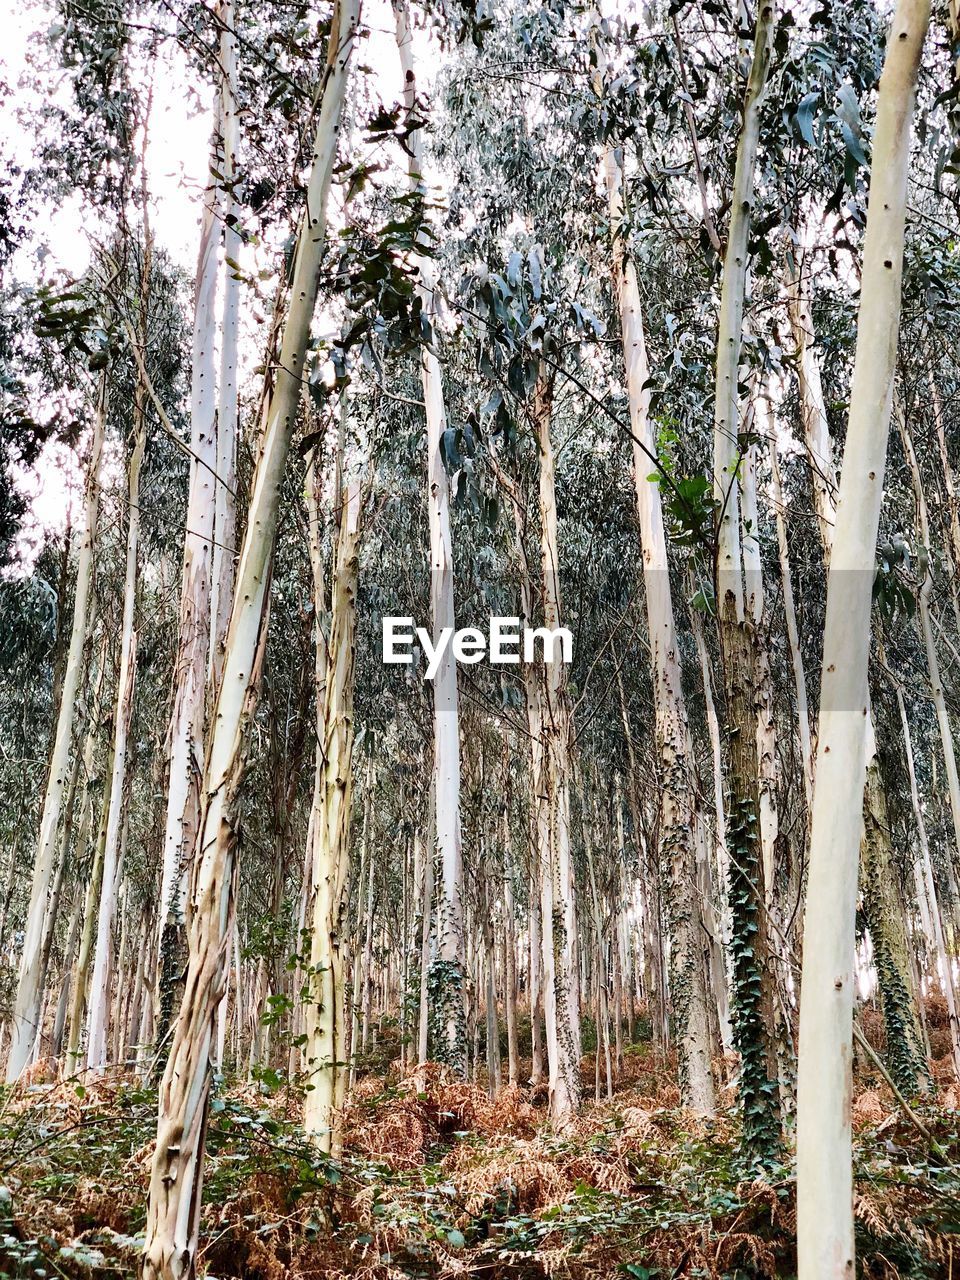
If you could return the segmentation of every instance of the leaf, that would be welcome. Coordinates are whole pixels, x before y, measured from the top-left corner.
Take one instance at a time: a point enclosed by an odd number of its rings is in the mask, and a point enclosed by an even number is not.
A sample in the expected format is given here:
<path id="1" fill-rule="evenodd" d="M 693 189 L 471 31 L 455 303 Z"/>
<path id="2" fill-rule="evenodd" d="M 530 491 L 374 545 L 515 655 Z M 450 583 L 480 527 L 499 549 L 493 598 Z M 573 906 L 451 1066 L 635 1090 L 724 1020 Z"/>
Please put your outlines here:
<path id="1" fill-rule="evenodd" d="M 455 1228 L 449 1228 L 446 1233 L 448 1243 L 455 1248 L 464 1248 L 466 1243 L 465 1237 L 461 1231 Z"/>
<path id="2" fill-rule="evenodd" d="M 840 105 L 837 112 L 838 116 L 852 128 L 859 129 L 860 123 L 860 117 L 859 104 L 854 90 L 850 84 L 842 84 L 838 90 L 838 97 Z"/>
<path id="3" fill-rule="evenodd" d="M 820 97 L 819 93 L 814 91 L 805 95 L 798 105 L 794 119 L 799 133 L 807 145 L 812 147 L 816 144 L 813 129 L 813 116 Z"/>
<path id="4" fill-rule="evenodd" d="M 846 149 L 851 158 L 858 167 L 867 165 L 868 161 L 860 141 L 848 123 L 844 119 L 841 123 L 841 130 Z"/>

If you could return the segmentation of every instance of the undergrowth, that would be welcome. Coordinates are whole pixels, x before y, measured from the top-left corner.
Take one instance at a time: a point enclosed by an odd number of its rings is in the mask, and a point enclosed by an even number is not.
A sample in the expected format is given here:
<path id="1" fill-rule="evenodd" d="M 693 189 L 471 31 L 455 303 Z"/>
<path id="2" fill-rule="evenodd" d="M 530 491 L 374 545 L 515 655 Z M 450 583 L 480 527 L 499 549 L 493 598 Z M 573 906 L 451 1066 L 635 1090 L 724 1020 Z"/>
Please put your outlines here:
<path id="1" fill-rule="evenodd" d="M 720 1278 L 789 1277 L 795 1274 L 795 1197 L 792 1170 L 785 1165 L 757 1178 L 740 1162 L 737 1113 L 731 1098 L 715 1122 L 699 1122 L 679 1108 L 669 1073 L 648 1054 L 630 1054 L 614 1101 L 587 1107 L 574 1133 L 554 1134 L 527 1093 L 511 1086 L 491 1101 L 480 1087 L 452 1081 L 435 1068 L 424 1078 L 368 1077 L 359 1081 L 345 1116 L 345 1150 L 338 1161 L 318 1156 L 299 1134 L 300 1095 L 281 1081 L 220 1082 L 211 1106 L 200 1257 L 202 1275 L 249 1280 L 407 1280 L 419 1277 L 547 1277 Z M 0 1276 L 13 1277 L 135 1277 L 145 1219 L 145 1194 L 156 1114 L 156 1093 L 129 1079 L 109 1079 L 83 1089 L 68 1083 L 35 1084 L 4 1095 L 0 1115 Z M 946 1154 L 933 1160 L 880 1081 L 863 1075 L 855 1102 L 858 1275 L 882 1280 L 960 1278 L 960 1118 L 957 1087 L 945 1088 L 918 1111 Z"/>

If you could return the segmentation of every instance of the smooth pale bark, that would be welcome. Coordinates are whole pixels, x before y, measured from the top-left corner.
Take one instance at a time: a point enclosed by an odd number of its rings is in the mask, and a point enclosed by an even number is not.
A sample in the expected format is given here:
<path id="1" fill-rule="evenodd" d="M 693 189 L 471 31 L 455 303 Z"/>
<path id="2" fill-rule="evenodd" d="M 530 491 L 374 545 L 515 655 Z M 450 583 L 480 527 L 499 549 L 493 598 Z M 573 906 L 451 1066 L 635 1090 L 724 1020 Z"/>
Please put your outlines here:
<path id="1" fill-rule="evenodd" d="M 677 1029 L 678 1063 L 682 1100 L 700 1115 L 714 1115 L 715 1103 L 705 967 L 701 951 L 702 914 L 697 888 L 701 876 L 696 831 L 701 820 L 698 779 L 682 685 L 681 668 L 669 574 L 669 564 L 659 484 L 651 478 L 657 438 L 649 412 L 648 365 L 636 269 L 623 240 L 623 174 L 611 149 L 605 153 L 605 168 L 631 425 L 634 481 L 642 551 L 642 566 L 652 666 L 660 796 L 659 861 L 669 874 L 670 954 L 670 984 Z"/>
<path id="2" fill-rule="evenodd" d="M 744 620 L 743 559 L 740 532 L 740 500 L 738 474 L 741 461 L 738 392 L 748 265 L 748 244 L 754 196 L 755 170 L 760 128 L 760 110 L 767 79 L 775 14 L 771 0 L 763 0 L 757 14 L 753 54 L 746 91 L 742 127 L 738 144 L 726 251 L 724 257 L 717 344 L 713 466 L 715 496 L 719 504 L 716 596 L 718 613 L 722 618 L 728 594 L 732 599 L 737 621 Z"/>
<path id="3" fill-rule="evenodd" d="M 888 1055 L 899 1085 L 908 1092 L 924 1084 L 925 1069 L 919 1011 L 909 960 L 910 951 L 904 914 L 900 909 L 891 864 L 892 855 L 886 795 L 876 756 L 872 708 L 868 705 L 866 784 L 864 790 L 861 859 L 864 915 L 873 942 L 882 1007 L 888 1035 Z M 795 277 L 791 286 L 794 330 L 797 337 L 803 429 L 825 566 L 829 568 L 836 520 L 836 477 L 832 460 L 834 451 L 823 398 L 808 303 L 803 300 Z"/>
<path id="4" fill-rule="evenodd" d="M 868 667 L 873 579 L 897 351 L 908 171 L 916 80 L 930 13 L 929 0 L 900 0 L 892 23 L 878 98 L 853 383 L 828 586 L 818 744 L 804 938 L 804 967 L 801 993 L 797 1151 L 799 1280 L 847 1280 L 854 1274 L 854 1249 L 851 1115 L 855 929 L 862 800 L 865 780 L 868 715 Z"/>
<path id="5" fill-rule="evenodd" d="M 220 332 L 220 355 L 216 418 L 216 471 L 210 603 L 210 621 L 207 698 L 210 703 L 215 699 L 222 673 L 224 645 L 232 607 L 235 567 L 238 400 L 238 351 L 240 300 L 239 256 L 241 251 L 240 210 L 232 188 L 238 178 L 237 157 L 239 138 L 238 75 L 233 0 L 222 0 L 219 15 L 221 23 L 220 48 L 221 85 L 219 122 L 222 130 L 218 215 L 222 217 L 225 267 Z"/>
<path id="6" fill-rule="evenodd" d="M 832 543 L 836 514 L 836 475 L 833 459 L 833 449 L 819 367 L 814 349 L 815 333 L 811 316 L 810 299 L 805 295 L 803 280 L 792 257 L 787 262 L 788 315 L 796 349 L 796 366 L 800 395 L 804 439 L 812 482 L 813 498 L 826 565 L 829 563 L 829 548 Z"/>
<path id="7" fill-rule="evenodd" d="M 62 1048 L 69 1002 L 71 970 L 81 927 L 84 898 L 79 892 L 75 892 L 74 908 L 71 914 L 64 951 L 64 965 L 61 978 L 61 985 L 51 1038 L 51 1057 L 55 1059 L 59 1058 Z M 79 882 L 74 888 L 79 890 Z"/>
<path id="8" fill-rule="evenodd" d="M 428 806 L 427 836 L 424 853 L 424 867 L 421 903 L 420 978 L 418 1016 L 417 1065 L 420 1069 L 427 1063 L 429 1052 L 429 976 L 431 953 L 431 919 L 434 890 L 436 851 L 435 826 L 435 791 L 431 785 Z"/>
<path id="9" fill-rule="evenodd" d="M 87 989 L 97 924 L 97 908 L 101 891 L 110 795 L 105 788 L 90 876 L 85 895 L 83 924 L 76 968 L 68 1028 L 66 1059 L 66 1073 L 69 1078 L 80 1070 L 83 1060 L 80 1044 L 87 1004 Z M 113 776 L 112 756 L 113 744 L 111 740 L 106 765 L 105 776 L 109 783 Z"/>
<path id="10" fill-rule="evenodd" d="M 136 433 L 128 465 L 127 501 L 128 519 L 123 605 L 120 641 L 120 662 L 114 710 L 114 742 L 102 879 L 88 1021 L 87 1070 L 102 1072 L 107 1064 L 107 1036 L 110 1011 L 110 969 L 122 816 L 126 807 L 127 746 L 132 715 L 136 676 L 137 635 L 133 627 L 137 589 L 140 516 L 140 473 L 146 441 L 144 396 L 138 392 Z"/>
<path id="11" fill-rule="evenodd" d="M 554 661 L 544 663 L 540 683 L 540 740 L 537 819 L 545 1014 L 551 1117 L 561 1127 L 570 1124 L 580 1107 L 580 1021 L 578 971 L 576 953 L 577 921 L 570 835 L 570 792 L 572 717 L 565 667 L 557 654 Z M 553 387 L 545 366 L 541 365 L 535 389 L 532 413 L 539 455 L 539 503 L 541 534 L 541 571 L 544 626 L 551 632 L 562 626 L 555 471 L 551 433 Z"/>
<path id="12" fill-rule="evenodd" d="M 185 525 L 178 641 L 173 676 L 174 687 L 166 748 L 168 769 L 167 794 L 158 915 L 160 980 L 158 994 L 158 1032 L 164 1040 L 173 1012 L 173 989 L 186 913 L 189 865 L 195 851 L 201 803 L 201 782 L 204 766 L 206 676 L 211 632 L 211 577 L 216 499 L 217 415 L 215 347 L 219 233 L 217 172 L 221 123 L 220 96 L 218 92 L 207 182 L 204 195 L 195 289 L 191 363 L 191 458 L 189 491 Z"/>
<path id="13" fill-rule="evenodd" d="M 359 486 L 353 483 L 338 495 L 340 529 L 333 575 L 329 638 L 326 646 L 327 668 L 319 695 L 323 700 L 318 746 L 312 824 L 312 899 L 308 910 L 311 932 L 310 971 L 311 991 L 306 1004 L 304 1056 L 310 1085 L 304 1099 L 304 1128 L 324 1152 L 337 1152 L 340 1146 L 336 1120 L 345 1095 L 346 1073 L 343 924 L 352 812 L 354 723 L 353 700 L 356 647 L 356 601 L 359 567 Z M 318 615 L 324 601 L 315 601 Z"/>
<path id="14" fill-rule="evenodd" d="M 434 716 L 434 787 L 436 795 L 436 837 L 441 869 L 436 892 L 437 968 L 435 986 L 444 1007 L 436 1013 L 445 1030 L 442 1046 L 436 1046 L 436 1054 L 461 1074 L 465 1069 L 463 972 L 461 962 L 463 946 L 463 875 L 460 810 L 460 776 L 459 703 L 456 665 L 451 646 L 447 646 L 433 682 Z M 447 424 L 440 364 L 432 344 L 421 345 L 420 362 L 427 431 L 428 512 L 431 579 L 431 624 L 435 644 L 443 628 L 456 629 L 449 482 L 439 446 Z M 412 36 L 405 3 L 394 3 L 396 39 L 404 80 L 404 104 L 410 114 L 415 109 L 417 84 L 412 57 Z M 416 255 L 417 289 L 424 315 L 435 331 L 438 317 L 433 269 L 428 257 Z M 417 128 L 407 141 L 409 183 L 412 192 L 423 192 L 422 128 Z"/>
<path id="15" fill-rule="evenodd" d="M 613 1078 L 611 1048 L 607 961 L 607 940 L 596 877 L 593 843 L 589 832 L 589 815 L 584 828 L 585 849 L 590 889 L 590 901 L 596 950 L 594 960 L 596 973 L 595 982 L 596 993 L 595 1016 L 597 1039 L 595 1058 L 595 1101 L 600 1102 L 600 1054 L 602 1045 L 605 1066 L 606 1096 L 609 1101 L 613 1096 Z"/>
<path id="16" fill-rule="evenodd" d="M 713 771 L 714 813 L 713 833 L 714 852 L 712 864 L 709 868 L 709 889 L 701 902 L 701 911 L 710 940 L 710 973 L 720 1041 L 724 1053 L 733 1052 L 732 1028 L 730 1020 L 729 989 L 725 945 L 729 943 L 730 929 L 729 894 L 729 859 L 726 846 L 722 746 L 719 718 L 716 709 L 712 663 L 703 629 L 701 612 L 692 605 L 689 616 L 700 668 Z M 702 811 L 699 838 L 706 841 L 710 836 Z M 694 579 L 692 573 L 689 578 L 692 597 Z"/>
<path id="17" fill-rule="evenodd" d="M 6 1069 L 7 1083 L 16 1081 L 30 1060 L 39 1029 L 42 995 L 41 980 L 43 939 L 58 846 L 57 835 L 64 795 L 70 776 L 70 748 L 83 664 L 83 655 L 92 585 L 100 499 L 100 466 L 107 411 L 107 375 L 105 370 L 99 381 L 85 485 L 83 526 L 79 548 L 72 625 L 41 817 L 14 1007 L 11 1020 L 11 1040 Z"/>
<path id="18" fill-rule="evenodd" d="M 790 564 L 785 505 L 775 432 L 770 442 L 771 480 L 771 494 L 774 511 L 786 630 L 793 674 L 797 712 L 797 722 L 803 768 L 804 791 L 808 812 L 812 804 L 813 786 L 813 757 L 805 673 L 801 648 Z"/>
<path id="19" fill-rule="evenodd" d="M 223 676 L 211 727 L 202 792 L 202 811 L 193 870 L 192 913 L 188 935 L 189 955 L 184 991 L 160 1092 L 157 1145 L 152 1162 L 143 1272 L 145 1280 L 191 1280 L 195 1273 L 206 1115 L 211 1078 L 210 1061 L 218 1005 L 223 993 L 225 952 L 230 938 L 236 842 L 236 798 L 245 773 L 245 739 L 257 682 L 268 581 L 280 504 L 280 492 L 302 393 L 302 379 L 326 233 L 326 208 L 337 151 L 348 66 L 359 22 L 359 0 L 340 0 L 334 13 L 322 86 L 306 206 L 293 258 L 289 306 L 252 489 L 225 654 Z"/>
<path id="20" fill-rule="evenodd" d="M 759 837 L 762 802 L 761 769 L 758 746 L 763 698 L 762 648 L 754 615 L 746 606 L 740 504 L 740 469 L 745 451 L 740 438 L 738 390 L 748 266 L 748 246 L 753 205 L 761 107 L 770 59 L 775 13 L 771 0 L 760 0 L 737 155 L 722 279 L 717 343 L 713 451 L 713 492 L 718 505 L 716 524 L 715 599 L 722 661 L 728 755 L 727 847 L 730 860 L 731 962 L 735 1045 L 741 1058 L 739 1094 L 742 1108 L 744 1146 L 765 1158 L 775 1154 L 780 1138 L 777 1055 L 774 1042 L 774 983 L 768 940 L 762 842 Z"/>
<path id="21" fill-rule="evenodd" d="M 760 833 L 767 905 L 775 901 L 775 859 L 779 828 L 777 804 L 777 742 L 772 678 L 767 641 L 768 630 L 759 535 L 758 469 L 758 443 L 752 442 L 743 460 L 742 541 L 746 597 L 745 606 L 756 628 L 756 658 L 757 672 L 755 697 L 760 803 Z M 770 424 L 766 400 L 762 393 L 755 396 L 753 407 L 755 432 L 767 440 L 770 435 Z"/>
<path id="22" fill-rule="evenodd" d="M 51 889 L 42 945 L 39 982 L 41 991 L 48 997 L 47 984 L 50 956 L 60 912 L 60 903 L 69 860 L 74 814 L 74 805 L 80 769 L 80 757 L 74 759 L 65 799 L 55 874 Z M 37 1036 L 31 1061 L 41 1058 L 42 1036 Z"/>

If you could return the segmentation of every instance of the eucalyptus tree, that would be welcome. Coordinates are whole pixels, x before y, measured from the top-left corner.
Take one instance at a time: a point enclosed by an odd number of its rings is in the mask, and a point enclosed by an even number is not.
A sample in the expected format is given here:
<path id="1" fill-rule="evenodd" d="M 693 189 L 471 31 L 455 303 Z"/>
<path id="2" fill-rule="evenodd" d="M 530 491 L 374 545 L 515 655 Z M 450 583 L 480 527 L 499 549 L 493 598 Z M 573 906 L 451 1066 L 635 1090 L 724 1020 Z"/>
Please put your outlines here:
<path id="1" fill-rule="evenodd" d="M 256 690 L 259 648 L 270 563 L 279 512 L 280 487 L 297 419 L 301 383 L 326 234 L 327 205 L 336 157 L 349 61 L 356 40 L 360 9 L 354 0 L 336 5 L 322 81 L 307 202 L 293 254 L 289 304 L 252 487 L 221 679 L 206 756 L 193 878 L 193 898 L 185 988 L 161 1088 L 157 1144 L 151 1172 L 149 1210 L 144 1256 L 144 1276 L 171 1279 L 195 1273 L 206 1105 L 210 1082 L 210 1054 L 217 1006 L 223 994 L 223 953 L 231 907 L 237 790 L 244 773 L 244 728 Z"/>
<path id="2" fill-rule="evenodd" d="M 901 0 L 893 19 L 879 92 L 873 150 L 871 191 L 864 248 L 857 351 L 829 577 L 809 881 L 806 904 L 800 1036 L 798 1120 L 798 1265 L 801 1278 L 849 1276 L 854 1266 L 852 1164 L 850 1097 L 854 933 L 861 806 L 849 802 L 862 794 L 865 779 L 868 700 L 867 675 L 874 562 L 895 375 L 907 194 L 916 81 L 930 14 L 926 0 Z"/>
<path id="3" fill-rule="evenodd" d="M 345 914 L 353 803 L 354 701 L 357 597 L 362 493 L 355 459 L 345 457 L 345 432 L 341 431 L 334 471 L 334 500 L 337 534 L 329 601 L 329 633 L 317 636 L 317 671 L 316 675 L 317 727 L 316 773 L 308 845 L 310 895 L 305 912 L 311 939 L 304 1055 L 310 1085 L 304 1103 L 304 1127 L 327 1153 L 340 1147 L 336 1126 L 345 1099 L 347 1058 L 345 978 Z M 319 633 L 328 604 L 320 545 L 321 514 L 314 458 L 308 500 L 316 625 Z M 344 396 L 340 419 L 345 427 L 349 404 Z"/>
<path id="4" fill-rule="evenodd" d="M 72 623 L 42 810 L 11 1027 L 11 1039 L 6 1068 L 7 1081 L 16 1081 L 30 1061 L 38 1032 L 43 993 L 40 987 L 42 944 L 57 849 L 57 834 L 68 780 L 73 727 L 83 667 L 84 644 L 87 634 L 100 501 L 100 470 L 108 407 L 108 374 L 105 367 L 96 374 L 90 438 L 85 477 L 83 519 L 78 552 Z"/>
<path id="5" fill-rule="evenodd" d="M 110 1012 L 110 981 L 112 935 L 121 845 L 121 826 L 127 798 L 128 741 L 135 695 L 138 639 L 134 624 L 138 592 L 140 541 L 141 473 L 147 441 L 147 391 L 141 374 L 136 383 L 126 489 L 127 525 L 119 662 L 113 718 L 114 733 L 104 846 L 95 955 L 91 981 L 87 1051 L 87 1069 L 101 1072 L 107 1064 L 107 1035 Z M 141 208 L 144 216 L 142 261 L 136 279 L 139 319 L 137 336 L 143 359 L 149 330 L 148 321 L 153 244 L 146 212 L 146 188 Z"/>
<path id="6" fill-rule="evenodd" d="M 696 887 L 701 879 L 697 861 L 705 855 L 697 773 L 684 696 L 659 481 L 655 468 L 657 440 L 650 409 L 649 370 L 637 272 L 626 242 L 623 167 L 616 150 L 608 144 L 603 159 L 629 405 L 634 482 L 641 535 L 644 591 L 655 681 L 655 708 L 662 793 L 660 824 L 660 854 L 670 873 L 671 992 L 677 1028 L 681 1093 L 694 1109 L 710 1116 L 715 1106 L 705 968 L 701 949 L 702 909 Z"/>
<path id="7" fill-rule="evenodd" d="M 215 530 L 218 507 L 223 527 L 230 506 L 230 477 L 218 474 L 221 463 L 230 471 L 230 450 L 226 441 L 235 415 L 229 401 L 231 351 L 236 362 L 235 275 L 239 267 L 227 268 L 227 326 L 221 333 L 224 382 L 223 432 L 219 427 L 216 366 L 218 255 L 224 201 L 233 195 L 225 192 L 221 166 L 232 173 L 236 150 L 235 43 L 231 28 L 232 5 L 227 4 L 220 16 L 222 26 L 210 158 L 202 202 L 201 230 L 195 285 L 190 418 L 191 474 L 184 535 L 179 637 L 168 735 L 169 761 L 159 923 L 160 986 L 158 1032 L 164 1040 L 173 1010 L 173 980 L 181 949 L 178 944 L 184 925 L 190 865 L 197 839 L 207 706 L 207 675 L 219 670 L 222 659 L 218 651 L 223 639 L 220 590 L 227 559 L 229 527 Z M 213 594 L 214 559 L 218 566 L 216 599 Z M 230 229 L 231 248 L 235 245 L 236 229 Z"/>
<path id="8" fill-rule="evenodd" d="M 435 1047 L 436 1056 L 461 1072 L 465 1069 L 462 956 L 463 940 L 463 863 L 460 822 L 460 729 L 456 662 L 448 646 L 433 681 L 434 713 L 434 807 L 440 872 L 435 910 L 437 942 L 431 985 L 433 996 L 432 1016 L 446 1029 Z M 419 278 L 418 293 L 424 330 L 430 335 L 421 348 L 420 366 L 427 429 L 426 438 L 431 581 L 431 623 L 435 640 L 447 629 L 456 629 L 453 562 L 450 522 L 450 489 L 441 447 L 447 428 L 442 371 L 435 347 L 438 331 L 437 289 L 433 267 L 423 250 L 426 246 L 425 235 L 418 245 L 416 264 Z M 417 120 L 417 78 L 412 56 L 413 35 L 405 2 L 395 3 L 396 40 L 404 83 L 404 104 L 410 136 L 407 145 L 409 179 L 412 193 L 422 195 L 426 191 L 421 121 Z"/>

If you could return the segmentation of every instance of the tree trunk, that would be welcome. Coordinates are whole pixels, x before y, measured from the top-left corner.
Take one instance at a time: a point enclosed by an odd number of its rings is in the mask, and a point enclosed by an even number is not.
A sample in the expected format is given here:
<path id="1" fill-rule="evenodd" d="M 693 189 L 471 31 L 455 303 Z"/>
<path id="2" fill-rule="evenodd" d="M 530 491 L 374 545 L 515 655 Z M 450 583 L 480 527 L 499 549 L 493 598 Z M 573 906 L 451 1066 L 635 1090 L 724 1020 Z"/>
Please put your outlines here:
<path id="1" fill-rule="evenodd" d="M 460 815 L 460 770 L 459 711 L 456 663 L 448 644 L 433 682 L 435 757 L 436 824 L 440 869 L 436 906 L 437 949 L 432 986 L 438 1006 L 434 1016 L 445 1032 L 435 1048 L 435 1056 L 461 1074 L 465 1072 L 464 977 L 461 961 L 463 946 L 463 876 Z M 455 629 L 455 614 L 449 483 L 439 445 L 447 425 L 440 364 L 432 344 L 435 339 L 437 312 L 433 267 L 429 257 L 417 255 L 418 293 L 434 337 L 420 348 L 420 362 L 427 428 L 428 501 L 431 578 L 431 618 L 434 644 L 443 628 Z M 409 114 L 415 111 L 417 84 L 412 58 L 412 37 L 404 0 L 395 0 L 396 38 L 404 79 L 404 103 Z M 407 143 L 409 181 L 412 192 L 423 191 L 422 127 L 415 129 Z"/>
<path id="2" fill-rule="evenodd" d="M 540 801 L 538 806 L 542 947 L 551 1118 L 562 1127 L 568 1125 L 579 1109 L 580 1018 L 576 952 L 577 923 L 570 841 L 569 796 L 571 761 L 572 720 L 565 668 L 557 655 L 543 664 L 540 735 L 540 779 L 535 784 Z M 554 387 L 542 364 L 534 392 L 533 419 L 539 454 L 539 494 L 543 607 L 544 626 L 553 632 L 561 625 L 558 536 L 554 458 L 550 433 Z"/>
<path id="3" fill-rule="evenodd" d="M 207 752 L 198 840 L 193 868 L 193 913 L 188 933 L 189 955 L 184 993 L 160 1092 L 157 1145 L 152 1163 L 143 1271 L 144 1280 L 192 1280 L 195 1275 L 205 1126 L 210 1083 L 210 1059 L 217 1007 L 223 993 L 224 954 L 230 938 L 229 923 L 233 908 L 236 801 L 246 768 L 245 738 L 256 690 L 268 578 L 280 506 L 280 491 L 302 392 L 301 372 L 304 367 L 326 233 L 326 205 L 337 151 L 348 64 L 359 20 L 359 0 L 339 0 L 334 13 L 318 111 L 313 161 L 304 214 L 293 257 L 290 302 L 251 495 L 220 689 Z"/>
<path id="4" fill-rule="evenodd" d="M 776 1157 L 781 1143 L 777 1059 L 773 1035 L 774 983 L 768 943 L 760 823 L 762 805 L 758 737 L 762 690 L 758 672 L 759 644 L 754 617 L 746 608 L 743 576 L 744 564 L 740 509 L 740 469 L 745 451 L 740 444 L 738 387 L 760 111 L 772 46 L 774 7 L 768 0 L 762 0 L 757 14 L 753 56 L 746 91 L 743 125 L 738 145 L 727 242 L 723 270 L 717 343 L 714 436 L 714 494 L 717 504 L 715 598 L 723 672 L 728 750 L 727 847 L 730 865 L 731 944 L 734 1042 L 741 1059 L 740 1086 L 744 1149 L 763 1160 Z"/>
<path id="5" fill-rule="evenodd" d="M 623 241 L 623 176 L 612 152 L 607 149 L 605 163 L 633 444 L 634 480 L 641 538 L 643 576 L 653 673 L 657 754 L 660 785 L 659 863 L 667 869 L 669 880 L 670 985 L 677 1031 L 679 1077 L 683 1103 L 699 1114 L 711 1116 L 715 1110 L 706 981 L 701 949 L 702 918 L 699 898 L 696 829 L 699 822 L 699 787 L 682 686 L 680 661 L 670 584 L 668 555 L 658 483 L 650 478 L 657 443 L 649 412 L 648 368 L 636 270 Z"/>
<path id="6" fill-rule="evenodd" d="M 221 100 L 218 92 L 207 183 L 204 193 L 194 304 L 191 374 L 191 459 L 189 491 L 185 525 L 178 641 L 174 670 L 174 687 L 166 747 L 168 772 L 158 918 L 159 966 L 157 1029 L 159 1044 L 164 1045 L 174 1012 L 176 973 L 181 970 L 190 864 L 197 842 L 204 763 L 206 678 L 211 635 L 211 571 L 215 533 L 217 457 L 217 412 L 215 359 L 216 301 L 220 223 L 218 218 L 221 115 Z"/>
<path id="7" fill-rule="evenodd" d="M 64 793 L 69 780 L 71 740 L 82 667 L 97 536 L 100 489 L 100 465 L 107 411 L 107 371 L 100 375 L 86 478 L 84 523 L 79 550 L 72 626 L 42 812 L 11 1025 L 11 1043 L 6 1066 L 7 1083 L 15 1082 L 30 1060 L 39 1026 L 42 991 L 40 985 L 43 934 L 57 851 L 57 834 Z"/>
<path id="8" fill-rule="evenodd" d="M 221 74 L 219 114 L 221 145 L 218 214 L 223 223 L 225 265 L 220 336 L 220 359 L 216 417 L 216 484 L 214 502 L 207 695 L 210 705 L 215 700 L 222 674 L 224 647 L 232 608 L 235 571 L 238 397 L 238 357 L 240 280 L 238 259 L 241 251 L 240 212 L 233 188 L 238 176 L 237 154 L 239 138 L 238 80 L 234 0 L 221 0 L 220 70 Z"/>
<path id="9" fill-rule="evenodd" d="M 924 935 L 933 952 L 935 973 L 946 1002 L 954 1068 L 960 1080 L 960 1020 L 956 988 L 952 968 L 952 961 L 947 945 L 921 802 L 917 782 L 910 725 L 901 684 L 897 682 L 896 693 L 903 734 L 912 805 L 920 849 L 917 883 L 918 904 L 924 917 Z"/>
<path id="10" fill-rule="evenodd" d="M 878 99 L 867 228 L 864 246 L 857 346 L 834 541 L 829 572 L 809 876 L 805 917 L 798 1090 L 798 1270 L 800 1280 L 849 1280 L 854 1270 L 852 1151 L 851 1131 L 853 974 L 858 863 L 867 744 L 870 623 L 875 559 L 897 350 L 907 184 L 916 78 L 929 19 L 929 0 L 900 0 L 892 23 Z"/>
<path id="11" fill-rule="evenodd" d="M 356 648 L 356 600 L 359 565 L 359 486 L 353 483 L 337 494 L 340 526 L 333 577 L 329 641 L 325 646 L 328 666 L 318 696 L 323 698 L 312 819 L 312 898 L 308 914 L 311 924 L 310 982 L 312 989 L 307 1001 L 305 1059 L 311 1085 L 304 1100 L 304 1129 L 325 1153 L 338 1152 L 337 1114 L 342 1105 L 346 1083 L 343 930 L 344 896 L 350 847 L 354 738 L 353 697 Z M 323 600 L 314 603 L 319 618 Z"/>
<path id="12" fill-rule="evenodd" d="M 120 662 L 114 713 L 114 742 L 100 903 L 90 1001 L 87 1046 L 87 1069 L 101 1073 L 107 1065 L 107 1036 L 110 1006 L 109 979 L 122 815 L 126 806 L 127 745 L 132 716 L 136 677 L 137 636 L 134 627 L 138 575 L 137 571 L 140 517 L 139 478 L 146 443 L 145 398 L 143 391 L 138 388 L 135 412 L 135 435 L 128 467 L 127 499 L 128 520 L 123 606 L 120 642 Z"/>

